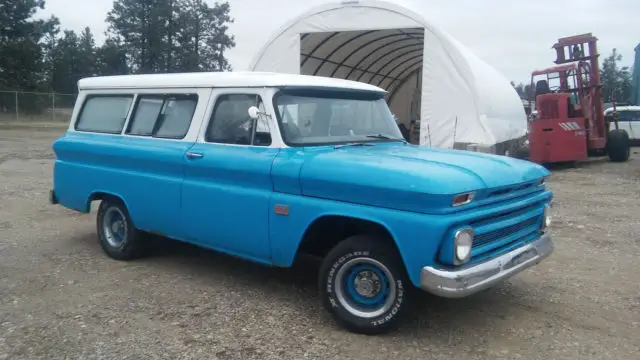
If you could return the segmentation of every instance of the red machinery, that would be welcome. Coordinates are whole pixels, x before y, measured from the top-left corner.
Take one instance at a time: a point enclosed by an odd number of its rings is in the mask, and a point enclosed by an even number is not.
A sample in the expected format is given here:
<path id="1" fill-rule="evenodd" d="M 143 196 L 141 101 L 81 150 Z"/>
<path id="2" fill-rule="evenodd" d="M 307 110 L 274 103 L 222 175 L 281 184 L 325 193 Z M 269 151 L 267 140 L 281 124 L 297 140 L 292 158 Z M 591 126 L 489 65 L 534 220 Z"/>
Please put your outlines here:
<path id="1" fill-rule="evenodd" d="M 557 53 L 556 66 L 532 73 L 531 86 L 537 111 L 537 118 L 529 124 L 530 160 L 539 163 L 571 162 L 593 156 L 608 154 L 612 161 L 626 161 L 629 157 L 630 151 L 628 134 L 623 130 L 619 130 L 616 123 L 616 130 L 610 130 L 604 115 L 602 90 L 598 65 L 597 38 L 589 33 L 560 39 L 553 47 Z"/>

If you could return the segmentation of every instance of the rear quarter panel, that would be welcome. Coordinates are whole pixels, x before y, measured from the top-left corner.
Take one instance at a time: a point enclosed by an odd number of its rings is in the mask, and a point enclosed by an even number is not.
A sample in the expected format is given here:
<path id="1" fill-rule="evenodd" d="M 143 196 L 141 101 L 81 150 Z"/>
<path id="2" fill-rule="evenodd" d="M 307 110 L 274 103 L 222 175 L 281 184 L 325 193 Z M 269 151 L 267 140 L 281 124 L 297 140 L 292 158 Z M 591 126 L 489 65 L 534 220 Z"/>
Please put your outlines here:
<path id="1" fill-rule="evenodd" d="M 212 89 L 163 89 L 117 89 L 80 91 L 67 132 L 53 143 L 53 150 L 56 158 L 53 171 L 53 185 L 57 199 L 61 205 L 81 212 L 90 212 L 90 201 L 95 193 L 104 193 L 116 196 L 124 201 L 137 228 L 147 231 L 156 232 L 171 237 L 181 237 L 183 230 L 178 219 L 181 201 L 181 187 L 184 179 L 185 163 L 185 153 L 194 143 L 200 130 L 203 118 L 207 115 Z M 124 131 L 131 120 L 134 100 L 121 134 L 109 134 L 75 131 L 75 124 L 85 99 L 91 95 L 116 94 L 155 94 L 198 94 L 198 102 L 189 130 L 183 139 L 177 140 L 125 135 Z"/>
<path id="2" fill-rule="evenodd" d="M 72 132 L 57 140 L 54 144 L 56 159 L 54 167 L 54 189 L 61 205 L 83 212 L 88 212 L 92 195 L 98 193 L 115 195 L 124 201 L 136 226 L 141 229 L 176 236 L 182 233 L 176 227 L 179 223 L 172 214 L 178 215 L 181 193 L 181 187 L 184 175 L 184 153 L 192 144 L 187 142 L 127 137 L 116 135 L 93 134 Z"/>

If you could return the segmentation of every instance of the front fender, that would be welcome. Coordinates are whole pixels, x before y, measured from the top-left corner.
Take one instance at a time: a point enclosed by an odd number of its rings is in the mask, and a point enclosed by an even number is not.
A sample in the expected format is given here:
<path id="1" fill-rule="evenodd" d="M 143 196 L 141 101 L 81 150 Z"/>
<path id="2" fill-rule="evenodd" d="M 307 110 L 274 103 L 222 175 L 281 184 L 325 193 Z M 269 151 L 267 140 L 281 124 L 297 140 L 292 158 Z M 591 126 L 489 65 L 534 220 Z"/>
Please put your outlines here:
<path id="1" fill-rule="evenodd" d="M 273 265 L 285 267 L 291 266 L 302 241 L 307 230 L 317 219 L 326 216 L 340 216 L 360 219 L 376 223 L 386 228 L 391 235 L 398 249 L 410 279 L 418 287 L 420 283 L 420 272 L 422 267 L 434 264 L 436 260 L 438 251 L 448 225 L 442 216 L 420 214 L 389 209 L 334 201 L 323 199 L 278 193 L 274 193 L 271 198 L 269 209 L 270 227 L 270 242 Z M 275 213 L 276 206 L 288 206 L 288 212 Z"/>

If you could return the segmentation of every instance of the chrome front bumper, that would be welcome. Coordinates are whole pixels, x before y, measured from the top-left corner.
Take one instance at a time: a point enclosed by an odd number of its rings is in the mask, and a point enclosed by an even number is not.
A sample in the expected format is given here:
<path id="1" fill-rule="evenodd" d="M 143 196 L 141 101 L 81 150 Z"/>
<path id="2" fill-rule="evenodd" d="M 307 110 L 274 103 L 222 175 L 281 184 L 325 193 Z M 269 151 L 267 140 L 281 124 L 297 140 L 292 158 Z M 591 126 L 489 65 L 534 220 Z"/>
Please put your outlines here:
<path id="1" fill-rule="evenodd" d="M 486 289 L 530 267 L 536 265 L 551 254 L 554 249 L 551 237 L 547 234 L 543 234 L 540 238 L 526 245 L 513 250 L 496 258 L 480 263 L 453 269 L 440 269 L 429 266 L 423 268 L 421 272 L 421 288 L 425 291 L 441 297 L 452 298 L 462 298 Z"/>

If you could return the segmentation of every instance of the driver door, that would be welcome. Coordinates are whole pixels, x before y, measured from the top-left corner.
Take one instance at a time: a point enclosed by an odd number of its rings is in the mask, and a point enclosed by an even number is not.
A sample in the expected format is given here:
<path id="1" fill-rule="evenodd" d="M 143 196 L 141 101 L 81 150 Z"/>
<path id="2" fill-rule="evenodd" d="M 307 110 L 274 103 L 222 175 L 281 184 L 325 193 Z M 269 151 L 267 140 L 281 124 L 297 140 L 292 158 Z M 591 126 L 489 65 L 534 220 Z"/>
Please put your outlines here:
<path id="1" fill-rule="evenodd" d="M 270 129 L 274 128 L 269 122 L 274 121 L 263 116 L 256 122 L 249 117 L 248 110 L 251 105 L 265 110 L 260 90 L 249 89 L 245 91 L 220 89 L 214 91 L 213 107 L 208 120 L 204 123 L 197 141 L 185 154 L 186 170 L 182 194 L 182 220 L 186 226 L 189 240 L 201 245 L 260 262 L 270 262 L 269 231 L 268 227 L 269 201 L 273 187 L 270 175 L 272 164 L 279 150 L 272 142 Z"/>

